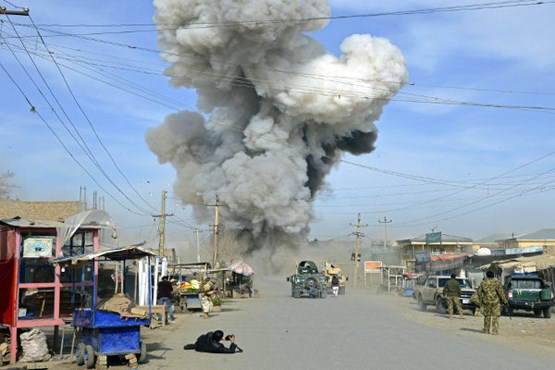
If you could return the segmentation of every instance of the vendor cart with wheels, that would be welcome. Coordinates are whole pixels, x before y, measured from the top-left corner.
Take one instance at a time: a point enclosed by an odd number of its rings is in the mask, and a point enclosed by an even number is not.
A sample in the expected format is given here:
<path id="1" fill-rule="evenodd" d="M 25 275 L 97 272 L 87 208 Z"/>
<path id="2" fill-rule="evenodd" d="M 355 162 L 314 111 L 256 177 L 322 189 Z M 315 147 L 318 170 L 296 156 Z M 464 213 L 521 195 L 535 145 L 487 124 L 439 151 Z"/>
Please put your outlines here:
<path id="1" fill-rule="evenodd" d="M 105 305 L 97 305 L 98 287 L 96 274 L 93 274 L 93 280 L 92 308 L 78 308 L 73 311 L 73 325 L 78 338 L 75 354 L 75 360 L 78 365 L 84 365 L 89 369 L 94 368 L 97 362 L 107 368 L 109 356 L 123 356 L 130 361 L 145 362 L 147 354 L 146 345 L 140 339 L 140 326 L 150 326 L 152 315 L 152 300 L 151 279 L 147 278 L 148 284 L 147 296 L 148 300 L 148 309 L 131 308 L 135 305 L 123 294 L 117 294 L 111 299 L 120 299 L 110 307 L 118 309 L 107 309 Z M 125 261 L 131 259 L 141 259 L 146 257 L 150 267 L 150 257 L 155 256 L 151 251 L 134 246 L 126 247 L 89 254 L 57 258 L 53 263 L 74 265 L 94 261 L 95 265 L 100 261 L 123 261 L 123 271 L 125 271 Z M 122 292 L 124 284 L 122 276 L 121 280 Z M 124 308 L 130 308 L 129 312 Z"/>
<path id="2" fill-rule="evenodd" d="M 179 298 L 179 305 L 184 312 L 186 310 L 191 311 L 197 309 L 202 309 L 201 300 L 201 294 L 198 292 L 189 292 L 183 291 L 185 292 L 178 292 Z"/>
<path id="3" fill-rule="evenodd" d="M 97 358 L 101 356 L 109 356 L 135 354 L 139 363 L 145 362 L 147 353 L 146 346 L 140 339 L 140 327 L 150 325 L 150 319 L 132 318 L 121 317 L 119 313 L 100 310 L 88 309 L 79 309 L 74 311 L 73 323 L 74 327 L 81 330 L 80 340 L 78 343 L 76 353 L 76 361 L 78 365 L 84 365 L 89 369 L 94 368 Z"/>

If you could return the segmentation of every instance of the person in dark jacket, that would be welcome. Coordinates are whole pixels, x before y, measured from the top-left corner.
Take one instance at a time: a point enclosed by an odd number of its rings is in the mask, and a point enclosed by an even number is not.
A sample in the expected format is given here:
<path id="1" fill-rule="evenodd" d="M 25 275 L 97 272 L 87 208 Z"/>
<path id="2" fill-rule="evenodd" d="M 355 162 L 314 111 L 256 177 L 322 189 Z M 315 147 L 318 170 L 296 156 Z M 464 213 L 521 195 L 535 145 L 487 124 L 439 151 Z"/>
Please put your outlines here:
<path id="1" fill-rule="evenodd" d="M 453 319 L 453 305 L 455 305 L 459 314 L 461 319 L 465 318 L 464 317 L 463 312 L 460 300 L 461 293 L 461 289 L 459 283 L 456 279 L 456 275 L 451 273 L 451 278 L 447 281 L 443 289 L 443 297 L 447 300 L 449 317 L 451 319 Z"/>
<path id="2" fill-rule="evenodd" d="M 220 353 L 228 353 L 243 352 L 235 343 L 235 335 L 230 335 L 226 336 L 226 340 L 229 340 L 231 344 L 229 348 L 225 347 L 221 342 L 224 337 L 224 333 L 220 330 L 215 330 L 217 331 L 207 333 L 199 336 L 194 344 L 188 344 L 183 347 L 187 350 L 193 349 L 199 352 Z"/>
<path id="3" fill-rule="evenodd" d="M 164 276 L 158 284 L 157 292 L 158 304 L 161 305 L 165 305 L 169 315 L 171 321 L 176 320 L 173 311 L 173 305 L 172 301 L 173 287 L 167 276 Z"/>

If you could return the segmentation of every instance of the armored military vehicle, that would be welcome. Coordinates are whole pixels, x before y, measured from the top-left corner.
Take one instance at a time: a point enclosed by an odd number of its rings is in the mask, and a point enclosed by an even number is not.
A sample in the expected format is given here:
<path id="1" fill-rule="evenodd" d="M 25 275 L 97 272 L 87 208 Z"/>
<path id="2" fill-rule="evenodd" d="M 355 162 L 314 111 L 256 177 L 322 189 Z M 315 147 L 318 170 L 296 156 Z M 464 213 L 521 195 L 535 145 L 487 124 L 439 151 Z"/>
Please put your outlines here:
<path id="1" fill-rule="evenodd" d="M 514 310 L 519 310 L 532 311 L 537 318 L 543 313 L 544 318 L 551 318 L 551 307 L 555 305 L 554 293 L 550 285 L 536 274 L 513 274 L 505 281 L 504 289 L 508 303 L 507 307 L 503 307 L 503 313 L 511 315 Z"/>
<path id="2" fill-rule="evenodd" d="M 302 261 L 297 265 L 295 274 L 286 278 L 291 284 L 291 296 L 297 298 L 304 296 L 316 298 L 325 298 L 327 294 L 327 289 L 326 276 L 318 272 L 318 269 L 313 261 Z"/>

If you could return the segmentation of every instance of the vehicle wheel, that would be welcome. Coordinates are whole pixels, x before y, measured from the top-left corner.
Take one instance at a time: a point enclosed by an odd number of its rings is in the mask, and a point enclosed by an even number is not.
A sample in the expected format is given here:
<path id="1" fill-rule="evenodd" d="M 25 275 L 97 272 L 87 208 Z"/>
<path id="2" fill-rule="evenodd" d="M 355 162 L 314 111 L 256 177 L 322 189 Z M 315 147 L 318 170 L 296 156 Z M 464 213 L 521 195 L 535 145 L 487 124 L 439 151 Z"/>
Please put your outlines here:
<path id="1" fill-rule="evenodd" d="M 533 311 L 535 317 L 540 317 L 542 313 L 542 309 L 540 308 L 534 308 Z"/>
<path id="2" fill-rule="evenodd" d="M 77 346 L 77 349 L 75 355 L 76 360 L 76 364 L 80 366 L 84 364 L 85 362 L 84 355 L 85 349 L 85 345 L 83 342 L 79 342 Z"/>
<path id="3" fill-rule="evenodd" d="M 309 289 L 317 287 L 318 283 L 317 279 L 314 277 L 309 277 L 305 280 L 304 285 L 305 287 Z"/>
<path id="4" fill-rule="evenodd" d="M 138 363 L 142 363 L 141 364 L 146 362 L 147 352 L 146 344 L 145 343 L 141 341 L 140 344 L 140 353 L 138 357 Z"/>
<path id="5" fill-rule="evenodd" d="M 325 290 L 321 290 L 320 293 L 320 298 L 326 298 L 327 296 L 327 294 Z"/>
<path id="6" fill-rule="evenodd" d="M 417 302 L 418 306 L 421 311 L 425 311 L 426 309 L 426 304 L 425 304 L 421 295 L 418 295 Z"/>
<path id="7" fill-rule="evenodd" d="M 441 298 L 442 297 L 437 297 L 436 300 L 436 308 L 437 312 L 441 314 L 445 314 L 447 310 L 446 309 L 445 304 Z"/>
<path id="8" fill-rule="evenodd" d="M 84 363 L 87 369 L 91 369 L 95 367 L 95 362 L 96 358 L 95 357 L 95 353 L 93 347 L 90 345 L 86 345 L 84 349 Z"/>
<path id="9" fill-rule="evenodd" d="M 543 314 L 544 318 L 548 319 L 549 318 L 551 317 L 551 308 L 549 305 L 548 307 L 544 307 L 543 310 Z"/>
<path id="10" fill-rule="evenodd" d="M 296 288 L 293 288 L 292 296 L 295 298 L 299 298 L 301 296 L 301 292 L 300 289 Z"/>

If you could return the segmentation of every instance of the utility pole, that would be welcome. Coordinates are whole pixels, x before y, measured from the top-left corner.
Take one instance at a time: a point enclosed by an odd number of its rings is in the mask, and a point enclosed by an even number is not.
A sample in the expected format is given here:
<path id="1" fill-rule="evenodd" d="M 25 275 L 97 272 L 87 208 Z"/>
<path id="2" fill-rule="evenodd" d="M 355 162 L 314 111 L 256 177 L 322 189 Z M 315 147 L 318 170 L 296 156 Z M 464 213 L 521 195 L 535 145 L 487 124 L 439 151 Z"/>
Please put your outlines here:
<path id="1" fill-rule="evenodd" d="M 218 244 L 219 222 L 218 220 L 219 216 L 219 198 L 217 194 L 216 196 L 215 211 L 215 221 L 213 231 L 213 266 L 215 269 L 218 256 Z"/>
<path id="2" fill-rule="evenodd" d="M 356 231 L 354 234 L 356 235 L 355 250 L 355 254 L 353 263 L 354 265 L 354 288 L 357 288 L 358 275 L 359 249 L 359 240 L 362 235 L 363 237 L 363 235 L 360 231 L 361 226 L 362 227 L 366 227 L 369 225 L 365 224 L 363 225 L 359 222 L 361 222 L 361 215 L 362 214 L 358 213 L 358 217 L 357 224 L 355 225 L 350 224 L 352 225 L 350 226 L 356 226 Z"/>
<path id="3" fill-rule="evenodd" d="M 4 6 L 0 6 L 0 14 L 10 15 L 29 16 L 29 8 L 25 7 L 21 9 L 24 9 L 20 11 L 16 10 L 6 10 L 8 9 Z"/>
<path id="4" fill-rule="evenodd" d="M 165 227 L 166 217 L 169 216 L 173 216 L 173 214 L 166 214 L 165 211 L 165 206 L 166 196 L 167 192 L 164 190 L 162 191 L 161 204 L 161 214 L 159 215 L 153 215 L 153 217 L 160 217 L 159 232 L 160 236 L 159 243 L 159 254 L 162 258 L 165 254 Z"/>
<path id="5" fill-rule="evenodd" d="M 387 219 L 384 215 L 384 220 L 382 221 L 378 220 L 379 223 L 383 223 L 384 225 L 384 242 L 383 247 L 384 251 L 386 250 L 387 234 L 387 224 L 392 223 L 392 220 L 387 220 Z"/>
<path id="6" fill-rule="evenodd" d="M 201 263 L 200 262 L 200 248 L 199 237 L 199 233 L 201 232 L 203 232 L 198 229 L 197 229 L 194 231 L 196 235 L 197 256 L 197 262 Z"/>

